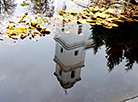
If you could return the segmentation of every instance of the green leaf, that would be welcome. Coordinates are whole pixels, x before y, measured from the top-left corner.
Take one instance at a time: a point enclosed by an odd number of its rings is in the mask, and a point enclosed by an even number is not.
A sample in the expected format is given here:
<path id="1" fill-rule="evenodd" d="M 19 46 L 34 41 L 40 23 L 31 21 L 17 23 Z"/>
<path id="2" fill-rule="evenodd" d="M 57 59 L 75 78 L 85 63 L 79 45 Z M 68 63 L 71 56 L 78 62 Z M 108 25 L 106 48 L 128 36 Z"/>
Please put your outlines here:
<path id="1" fill-rule="evenodd" d="M 22 3 L 21 6 L 25 6 L 29 5 L 29 3 Z"/>

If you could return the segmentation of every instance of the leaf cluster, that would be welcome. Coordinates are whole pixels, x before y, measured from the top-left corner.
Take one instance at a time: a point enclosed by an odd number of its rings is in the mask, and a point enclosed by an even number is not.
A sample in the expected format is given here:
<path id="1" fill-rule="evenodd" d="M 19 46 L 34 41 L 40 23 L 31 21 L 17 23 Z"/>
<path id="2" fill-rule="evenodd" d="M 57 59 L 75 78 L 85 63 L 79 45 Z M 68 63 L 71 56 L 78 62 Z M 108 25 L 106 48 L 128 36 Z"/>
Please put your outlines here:
<path id="1" fill-rule="evenodd" d="M 27 16 L 29 19 L 28 12 L 26 12 L 20 19 L 18 22 L 18 24 L 20 24 L 24 25 L 24 27 L 20 27 L 15 23 L 17 22 L 9 20 L 10 25 L 7 26 L 7 30 L 5 34 L 4 32 L 3 35 L 1 39 L 1 40 L 9 38 L 11 38 L 15 40 L 17 40 L 19 38 L 23 40 L 24 38 L 29 37 L 29 39 L 33 40 L 34 41 L 38 41 L 38 39 L 34 40 L 34 38 L 35 36 L 40 37 L 47 35 L 51 33 L 52 32 L 48 30 L 44 27 L 41 27 L 41 23 L 43 22 L 40 22 L 40 18 L 39 17 L 35 19 L 38 19 L 38 22 L 32 22 L 34 21 L 27 22 Z M 42 19 L 44 19 L 43 17 Z"/>
<path id="2" fill-rule="evenodd" d="M 130 3 L 124 2 L 120 4 L 121 6 L 126 5 L 125 8 L 120 9 L 115 7 L 113 4 L 115 3 L 111 4 L 113 5 L 105 4 L 96 4 L 95 7 L 86 8 L 81 12 L 76 12 L 64 10 L 59 11 L 59 15 L 63 17 L 66 22 L 67 24 L 67 22 L 71 22 L 72 21 L 77 23 L 78 24 L 89 24 L 94 27 L 98 26 L 102 26 L 102 27 L 110 29 L 116 27 L 117 27 L 121 24 L 125 22 L 131 23 L 132 22 L 138 22 L 138 8 L 137 6 Z"/>

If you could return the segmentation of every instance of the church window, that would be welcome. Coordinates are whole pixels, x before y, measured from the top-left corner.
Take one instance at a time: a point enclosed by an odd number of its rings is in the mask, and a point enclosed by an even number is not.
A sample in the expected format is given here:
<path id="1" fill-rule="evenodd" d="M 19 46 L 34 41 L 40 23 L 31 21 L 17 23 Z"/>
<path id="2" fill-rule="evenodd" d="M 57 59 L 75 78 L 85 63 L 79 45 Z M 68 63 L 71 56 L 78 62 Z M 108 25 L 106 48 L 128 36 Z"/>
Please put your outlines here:
<path id="1" fill-rule="evenodd" d="M 62 74 L 62 70 L 60 70 L 59 73 L 60 77 Z"/>
<path id="2" fill-rule="evenodd" d="M 75 76 L 75 71 L 72 71 L 71 74 L 71 78 L 74 78 Z"/>
<path id="3" fill-rule="evenodd" d="M 63 52 L 63 48 L 61 46 L 60 51 L 62 54 Z"/>
<path id="4" fill-rule="evenodd" d="M 74 52 L 74 55 L 77 56 L 78 54 L 78 50 Z"/>

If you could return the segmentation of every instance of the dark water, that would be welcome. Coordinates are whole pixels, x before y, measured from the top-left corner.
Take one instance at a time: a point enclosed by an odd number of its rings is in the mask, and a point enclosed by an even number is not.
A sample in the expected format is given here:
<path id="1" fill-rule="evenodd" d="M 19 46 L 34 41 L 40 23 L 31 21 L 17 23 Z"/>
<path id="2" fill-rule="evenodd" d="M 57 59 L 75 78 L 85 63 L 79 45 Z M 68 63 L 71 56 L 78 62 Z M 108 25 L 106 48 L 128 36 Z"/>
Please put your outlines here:
<path id="1" fill-rule="evenodd" d="M 124 59 L 120 64 L 115 66 L 113 70 L 109 74 L 107 63 L 106 53 L 106 49 L 105 45 L 101 47 L 95 55 L 92 46 L 90 46 L 92 42 L 89 38 L 91 36 L 90 25 L 82 25 L 82 34 L 78 35 L 78 25 L 69 25 L 71 33 L 67 34 L 59 29 L 54 30 L 58 33 L 53 33 L 42 38 L 41 37 L 39 41 L 35 42 L 28 39 L 23 40 L 19 40 L 15 44 L 12 39 L 6 39 L 0 42 L 0 91 L 0 102 L 119 102 L 129 97 L 136 96 L 138 93 L 138 86 L 137 82 L 138 78 L 138 64 L 134 63 L 132 70 L 126 71 L 125 68 L 126 60 Z M 23 2 L 18 0 L 14 2 L 18 4 L 15 8 L 15 12 L 9 17 L 12 17 L 17 14 L 22 15 L 26 10 L 31 13 L 30 7 L 21 7 L 19 4 Z M 58 0 L 60 1 L 55 1 L 55 4 L 58 4 L 56 8 L 61 9 L 62 4 L 63 0 Z M 72 6 L 78 8 L 75 10 L 80 9 L 69 1 L 66 1 L 69 10 Z M 57 37 L 56 40 L 52 38 Z M 3 22 L 3 20 L 0 21 Z"/>

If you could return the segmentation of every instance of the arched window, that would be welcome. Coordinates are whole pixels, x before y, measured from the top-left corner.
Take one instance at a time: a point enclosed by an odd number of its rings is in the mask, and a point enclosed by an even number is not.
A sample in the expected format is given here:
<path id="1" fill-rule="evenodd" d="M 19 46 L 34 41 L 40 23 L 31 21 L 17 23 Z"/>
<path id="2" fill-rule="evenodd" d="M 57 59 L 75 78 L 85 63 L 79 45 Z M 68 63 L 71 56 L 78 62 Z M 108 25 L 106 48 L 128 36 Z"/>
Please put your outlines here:
<path id="1" fill-rule="evenodd" d="M 82 32 L 82 25 L 79 25 L 78 28 L 78 34 L 81 34 Z"/>
<path id="2" fill-rule="evenodd" d="M 63 52 L 63 48 L 61 46 L 60 51 L 62 54 Z"/>
<path id="3" fill-rule="evenodd" d="M 78 50 L 74 52 L 74 55 L 77 56 L 78 54 Z"/>
<path id="4" fill-rule="evenodd" d="M 60 77 L 62 74 L 62 70 L 60 70 L 59 73 Z"/>
<path id="5" fill-rule="evenodd" d="M 72 71 L 71 74 L 71 78 L 74 78 L 75 76 L 75 71 Z"/>

